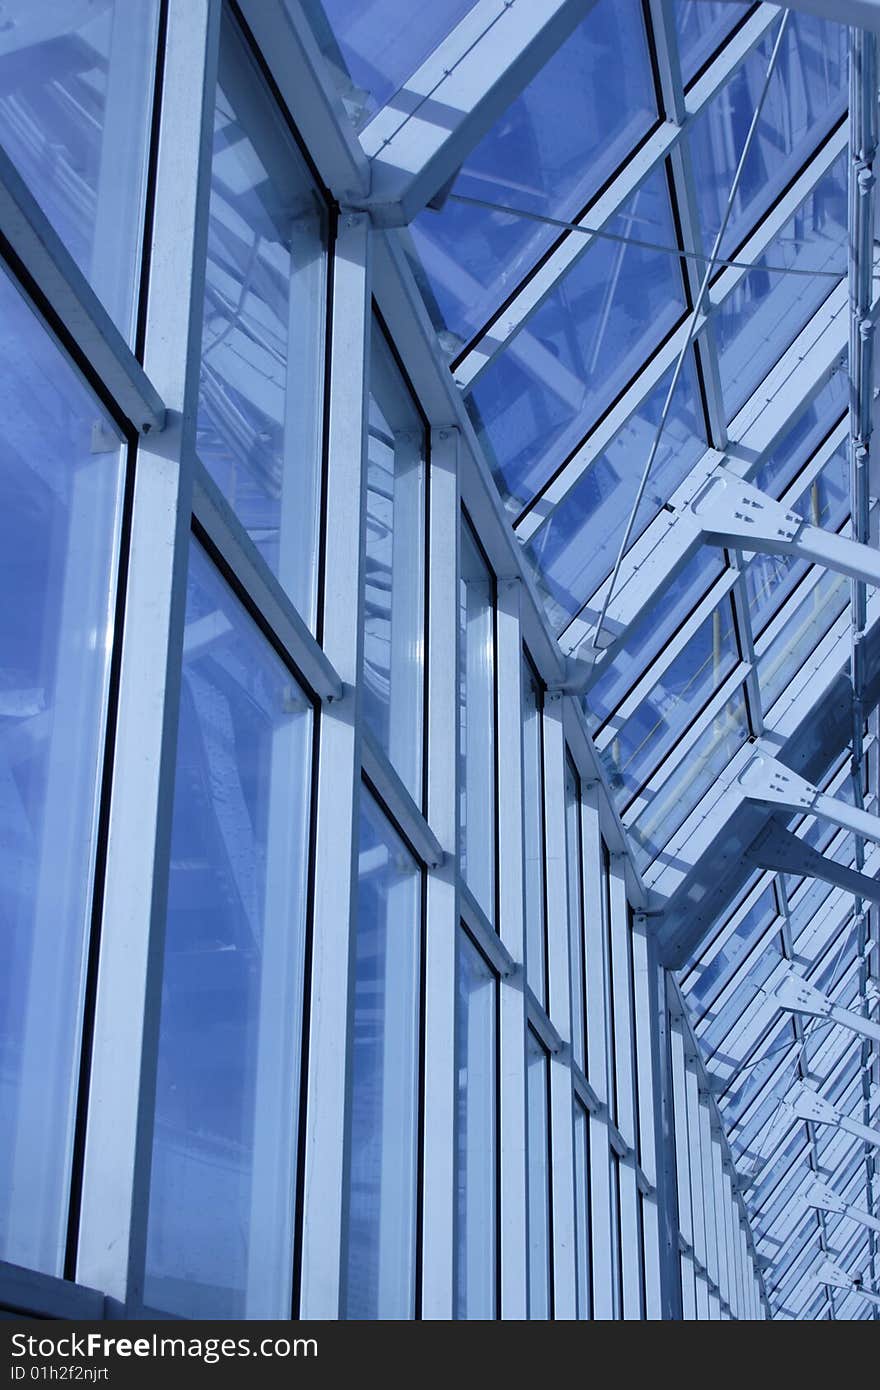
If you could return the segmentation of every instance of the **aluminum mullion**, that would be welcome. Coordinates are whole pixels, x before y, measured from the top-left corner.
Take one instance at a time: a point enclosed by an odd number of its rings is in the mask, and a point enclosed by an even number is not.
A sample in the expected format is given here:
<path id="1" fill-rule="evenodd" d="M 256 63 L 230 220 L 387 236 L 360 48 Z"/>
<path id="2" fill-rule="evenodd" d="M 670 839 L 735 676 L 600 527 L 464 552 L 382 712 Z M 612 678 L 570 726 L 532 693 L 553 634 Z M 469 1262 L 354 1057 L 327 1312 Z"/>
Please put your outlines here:
<path id="1" fill-rule="evenodd" d="M 457 1099 L 455 1039 L 456 941 L 460 931 L 459 836 L 459 547 L 458 432 L 436 428 L 431 434 L 429 479 L 427 773 L 427 819 L 445 852 L 443 861 L 428 875 L 426 895 L 424 1045 L 426 1059 L 423 1134 L 423 1232 L 421 1312 L 423 1319 L 448 1319 L 454 1315 Z"/>
<path id="2" fill-rule="evenodd" d="M 340 220 L 333 261 L 333 305 L 331 327 L 330 402 L 326 496 L 331 525 L 326 528 L 323 647 L 344 683 L 344 697 L 324 711 L 319 734 L 310 1020 L 305 1130 L 300 1317 L 337 1319 L 341 1314 L 342 1276 L 347 1250 L 344 1158 L 348 1125 L 346 1073 L 352 1005 L 349 991 L 357 892 L 358 814 L 360 791 L 360 683 L 363 631 L 363 581 L 367 375 L 371 324 L 368 220 L 364 215 L 345 213 Z"/>
<path id="3" fill-rule="evenodd" d="M 506 872 L 498 875 L 498 928 L 502 942 L 518 966 L 525 960 L 525 922 L 523 817 L 521 585 L 515 580 L 497 581 L 496 659 L 497 737 L 497 814 L 498 862 L 504 864 Z M 500 980 L 500 1135 L 501 1157 L 500 1190 L 501 1249 L 501 1318 L 526 1319 L 528 1315 L 528 1143 L 527 1082 L 525 1048 L 526 1032 L 526 994 L 523 975 L 518 970 L 516 977 Z"/>
<path id="4" fill-rule="evenodd" d="M 570 993 L 575 984 L 570 977 L 567 856 L 566 852 L 566 753 L 561 696 L 546 694 L 543 706 L 543 752 L 544 838 L 549 1016 L 563 1039 L 571 1040 L 571 1014 Z M 555 1319 L 576 1319 L 577 1301 L 574 1124 L 571 1047 L 567 1047 L 563 1055 L 550 1056 L 550 1086 L 552 1167 L 554 1314 Z"/>
<path id="5" fill-rule="evenodd" d="M 102 920 L 76 1278 L 133 1308 L 142 1303 L 149 1185 L 180 684 L 208 220 L 209 172 L 221 6 L 212 0 L 170 0 L 158 151 L 144 357 L 146 371 L 173 414 L 165 432 L 139 445 L 133 498 Z"/>

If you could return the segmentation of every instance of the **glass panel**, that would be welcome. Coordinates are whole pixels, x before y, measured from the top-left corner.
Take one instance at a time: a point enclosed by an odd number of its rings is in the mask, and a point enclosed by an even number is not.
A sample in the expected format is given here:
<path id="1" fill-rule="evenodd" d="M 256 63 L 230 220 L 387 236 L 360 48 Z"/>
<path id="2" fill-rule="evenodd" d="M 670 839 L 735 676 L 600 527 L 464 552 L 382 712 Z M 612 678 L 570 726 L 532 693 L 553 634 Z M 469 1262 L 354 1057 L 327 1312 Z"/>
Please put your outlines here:
<path id="1" fill-rule="evenodd" d="M 850 596 L 850 582 L 845 576 L 829 571 L 823 571 L 758 660 L 758 673 L 764 710 L 768 710 L 786 689 L 807 658 L 845 610 Z"/>
<path id="2" fill-rule="evenodd" d="M 165 947 L 145 1298 L 156 1309 L 195 1318 L 289 1317 L 293 1231 L 312 735 L 312 709 L 298 685 L 196 543 L 191 543 Z"/>
<path id="3" fill-rule="evenodd" d="M 326 291 L 325 218 L 309 175 L 280 111 L 230 19 L 221 31 L 219 78 L 216 96 L 197 448 L 201 458 L 264 558 L 309 623 L 314 617 L 323 389 L 323 344 Z"/>
<path id="4" fill-rule="evenodd" d="M 747 2 L 735 3 L 731 0 L 680 0 L 673 6 L 678 33 L 681 67 L 683 80 L 687 84 L 723 42 L 731 31 L 749 11 L 751 4 Z"/>
<path id="5" fill-rule="evenodd" d="M 649 773 L 672 747 L 737 663 L 738 651 L 730 599 L 724 599 L 695 632 L 637 708 L 617 727 L 613 738 L 601 754 L 609 775 L 612 787 L 619 796 L 635 794 L 647 779 Z"/>
<path id="6" fill-rule="evenodd" d="M 59 1276 L 63 1265 L 103 735 L 113 629 L 119 516 L 124 470 L 120 441 L 107 417 L 4 272 L 0 276 L 0 360 L 6 405 L 0 425 L 0 553 L 5 601 L 0 609 L 1 684 L 0 689 L 0 1182 L 0 1259 Z"/>
<path id="7" fill-rule="evenodd" d="M 522 723 L 525 904 L 526 916 L 526 955 L 527 979 L 537 998 L 546 1006 L 543 801 L 543 741 L 542 734 L 543 700 L 542 691 L 528 663 L 524 661 Z"/>
<path id="8" fill-rule="evenodd" d="M 523 552 L 533 570 L 552 626 L 557 633 L 575 616 L 611 571 L 652 444 L 671 376 L 671 370 L 600 456 L 588 467 Z M 691 357 L 680 379 L 630 541 L 632 546 L 706 449 Z"/>
<path id="9" fill-rule="evenodd" d="M 95 0 L 49 4 L 39 3 L 4 5 L 0 17 L 0 125 L 2 146 L 125 339 L 131 340 L 134 328 L 140 261 L 159 5 L 158 0 Z"/>
<path id="10" fill-rule="evenodd" d="M 844 111 L 847 101 L 847 32 L 844 26 L 820 20 L 808 14 L 791 14 L 777 64 L 721 248 L 721 256 L 729 258 L 788 184 Z M 720 226 L 733 178 L 764 82 L 771 52 L 778 30 L 776 24 L 689 129 L 698 202 L 706 252 L 711 249 Z M 698 0 L 697 8 L 704 8 L 704 0 Z"/>
<path id="11" fill-rule="evenodd" d="M 597 726 L 605 722 L 669 643 L 691 613 L 708 592 L 712 583 L 723 571 L 724 563 L 718 551 L 708 547 L 701 547 L 666 588 L 652 600 L 647 613 L 628 630 L 623 643 L 596 683 L 591 686 L 583 705 L 589 724 Z"/>
<path id="12" fill-rule="evenodd" d="M 748 739 L 750 732 L 745 701 L 742 691 L 737 691 L 721 712 L 700 736 L 687 755 L 661 787 L 652 791 L 650 801 L 630 828 L 637 860 L 643 868 L 662 850 L 715 782 L 741 745 Z"/>
<path id="13" fill-rule="evenodd" d="M 787 275 L 764 269 L 768 266 L 837 273 L 842 277 L 846 274 L 847 214 L 847 158 L 842 154 L 758 260 L 714 313 L 719 352 L 719 366 L 727 416 L 731 420 L 833 289 L 836 282 L 823 276 Z"/>
<path id="14" fill-rule="evenodd" d="M 386 106 L 472 6 L 475 0 L 409 0 L 405 5 L 399 0 L 301 0 L 349 117 L 359 131 L 380 108 Z M 292 16 L 301 6 L 284 3 Z"/>
<path id="15" fill-rule="evenodd" d="M 685 303 L 678 257 L 636 245 L 597 239 L 539 307 L 518 336 L 496 357 L 467 398 L 468 408 L 503 497 L 513 511 L 521 511 L 548 480 L 556 465 L 569 455 L 683 314 Z M 662 165 L 637 189 L 608 229 L 613 232 L 668 247 L 676 244 L 665 174 Z"/>
<path id="16" fill-rule="evenodd" d="M 701 957 L 682 987 L 694 1018 L 700 1017 L 710 1001 L 734 974 L 745 954 L 750 952 L 776 916 L 776 903 L 772 888 L 768 888 L 758 898 L 733 931 L 722 932 L 723 942 L 716 948 L 704 948 Z"/>
<path id="17" fill-rule="evenodd" d="M 466 883 L 491 921 L 495 918 L 495 680 L 494 579 L 484 561 L 467 524 L 461 526 L 460 642 L 461 646 L 460 748 L 461 762 L 461 870 Z"/>
<path id="18" fill-rule="evenodd" d="M 847 411 L 849 387 L 846 370 L 837 370 L 783 435 L 762 463 L 754 478 L 755 485 L 771 496 L 780 497 L 800 469 L 814 453 Z"/>
<path id="19" fill-rule="evenodd" d="M 637 0 L 599 0 L 562 46 L 549 58 L 521 95 L 511 102 L 468 159 L 453 186 L 454 193 L 565 220 L 575 219 L 658 119 L 641 7 Z M 470 340 L 559 236 L 559 229 L 524 218 L 450 201 L 438 212 L 428 210 L 417 217 L 411 229 L 420 264 L 417 271 L 438 329 L 444 330 L 443 341 L 451 353 Z"/>
<path id="20" fill-rule="evenodd" d="M 568 759 L 566 758 L 565 781 L 566 815 L 566 858 L 571 996 L 571 1035 L 574 1060 L 586 1074 L 586 984 L 584 958 L 583 873 L 581 846 L 580 783 Z"/>
<path id="21" fill-rule="evenodd" d="M 749 1007 L 759 994 L 759 990 L 780 963 L 785 959 L 784 948 L 781 936 L 777 935 L 750 966 L 747 973 L 735 984 L 720 996 L 717 1007 L 709 1012 L 695 1029 L 706 1057 L 715 1052 L 725 1041 L 739 1022 L 756 1011 L 750 1011 Z M 738 1060 L 744 1055 L 742 1048 L 735 1048 L 734 1058 Z"/>
<path id="22" fill-rule="evenodd" d="M 459 942 L 456 1020 L 456 1065 L 458 1082 L 456 1278 L 456 1317 L 462 1319 L 494 1319 L 496 1315 L 496 1086 L 497 1052 L 496 1021 L 497 979 L 465 933 L 459 932 Z"/>
<path id="23" fill-rule="evenodd" d="M 745 579 L 753 632 L 758 636 L 809 569 L 808 563 L 777 555 L 755 555 L 745 569 Z M 836 451 L 800 497 L 790 504 L 790 508 L 806 520 L 828 532 L 838 532 L 849 515 L 849 469 L 848 446 L 845 442 Z"/>
<path id="24" fill-rule="evenodd" d="M 425 514 L 425 429 L 378 323 L 373 326 L 367 468 L 363 716 L 416 802 L 421 805 L 424 626 Z"/>
<path id="25" fill-rule="evenodd" d="M 577 1310 L 578 1319 L 585 1320 L 591 1317 L 591 1245 L 589 1193 L 589 1116 L 577 1101 L 574 1105 L 574 1155 Z"/>
<path id="26" fill-rule="evenodd" d="M 550 1245 L 548 1055 L 529 1027 L 526 1036 L 528 1104 L 528 1215 L 529 1237 L 529 1319 L 549 1319 L 551 1315 L 550 1298 Z"/>
<path id="27" fill-rule="evenodd" d="M 415 1288 L 419 1064 L 421 872 L 368 793 L 362 791 L 361 804 L 353 1038 L 350 1171 L 348 1201 L 349 1242 L 344 1316 L 351 1319 L 409 1319 L 415 1315 Z"/>

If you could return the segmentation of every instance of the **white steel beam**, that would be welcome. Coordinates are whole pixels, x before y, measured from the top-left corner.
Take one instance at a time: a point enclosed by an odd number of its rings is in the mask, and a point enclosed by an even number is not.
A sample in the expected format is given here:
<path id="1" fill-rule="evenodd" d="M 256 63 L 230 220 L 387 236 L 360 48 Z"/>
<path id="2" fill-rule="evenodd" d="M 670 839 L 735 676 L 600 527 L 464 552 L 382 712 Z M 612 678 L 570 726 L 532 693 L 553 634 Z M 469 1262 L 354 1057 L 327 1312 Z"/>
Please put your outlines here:
<path id="1" fill-rule="evenodd" d="M 806 1121 L 834 1126 L 845 1132 L 863 1140 L 867 1144 L 880 1149 L 880 1130 L 868 1126 L 845 1115 L 841 1114 L 837 1106 L 803 1083 L 799 1083 L 786 1098 L 786 1102 L 798 1118 Z"/>
<path id="2" fill-rule="evenodd" d="M 496 119 L 515 99 L 595 4 L 595 0 L 544 0 L 539 6 L 526 0 L 478 0 L 461 21 L 362 132 L 361 140 L 371 165 L 372 176 L 368 206 L 375 223 L 387 226 L 405 226 L 445 185 Z"/>
<path id="3" fill-rule="evenodd" d="M 817 1180 L 811 1183 L 802 1194 L 803 1198 L 808 1205 L 832 1214 L 845 1216 L 857 1222 L 872 1231 L 880 1232 L 880 1221 L 869 1212 L 845 1200 L 827 1184 Z"/>
<path id="4" fill-rule="evenodd" d="M 785 810 L 795 814 L 804 814 L 819 817 L 876 843 L 880 843 L 880 818 L 823 792 L 776 760 L 762 753 L 757 753 L 738 777 L 739 786 L 748 800 L 761 803 L 775 810 Z"/>
<path id="5" fill-rule="evenodd" d="M 796 1014 L 819 1019 L 826 1019 L 859 1035 L 880 1042 L 880 1023 L 838 1006 L 827 996 L 789 968 L 771 991 L 767 992 L 767 998 L 780 1009 Z"/>

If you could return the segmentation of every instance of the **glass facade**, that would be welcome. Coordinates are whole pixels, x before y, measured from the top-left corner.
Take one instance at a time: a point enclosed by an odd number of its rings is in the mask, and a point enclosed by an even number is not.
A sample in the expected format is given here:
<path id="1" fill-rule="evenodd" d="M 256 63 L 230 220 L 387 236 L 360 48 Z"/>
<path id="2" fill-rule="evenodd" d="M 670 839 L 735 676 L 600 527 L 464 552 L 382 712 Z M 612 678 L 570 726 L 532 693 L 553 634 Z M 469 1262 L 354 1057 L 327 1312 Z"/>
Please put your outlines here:
<path id="1" fill-rule="evenodd" d="M 50 0 L 5 6 L 0 24 L 0 477 L 5 593 L 0 634 L 0 1315 L 248 1320 L 876 1320 L 875 1158 L 877 1116 L 880 572 L 871 430 L 876 36 L 851 24 L 783 7 L 706 0 L 402 4 L 397 0 Z"/>

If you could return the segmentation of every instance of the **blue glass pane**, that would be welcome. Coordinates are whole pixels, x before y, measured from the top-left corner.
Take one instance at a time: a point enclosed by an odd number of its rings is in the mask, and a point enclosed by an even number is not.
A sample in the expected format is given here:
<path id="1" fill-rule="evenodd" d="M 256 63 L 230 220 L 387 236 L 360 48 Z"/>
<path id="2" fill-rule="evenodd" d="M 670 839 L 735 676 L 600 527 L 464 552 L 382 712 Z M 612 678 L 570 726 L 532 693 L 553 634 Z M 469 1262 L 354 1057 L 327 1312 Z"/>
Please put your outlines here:
<path id="1" fill-rule="evenodd" d="M 425 462 L 427 444 L 425 429 L 378 322 L 373 329 L 369 403 L 366 510 L 363 716 L 418 805 L 422 800 L 422 713 L 424 678 Z"/>
<path id="2" fill-rule="evenodd" d="M 753 631 L 757 636 L 810 568 L 806 562 L 779 555 L 755 555 L 746 567 L 745 578 Z M 801 496 L 791 504 L 791 509 L 806 520 L 828 532 L 838 532 L 849 515 L 849 471 L 848 444 L 842 444 Z"/>
<path id="3" fill-rule="evenodd" d="M 512 102 L 466 161 L 452 192 L 567 220 L 576 217 L 657 119 L 653 82 L 639 0 L 600 0 L 559 50 L 548 60 L 522 94 Z M 411 229 L 437 327 L 448 330 L 447 344 L 468 342 L 559 235 L 559 230 L 507 214 L 449 201 L 440 212 L 424 211 Z"/>
<path id="4" fill-rule="evenodd" d="M 730 256 L 782 192 L 846 108 L 848 91 L 847 70 L 847 28 L 800 13 L 792 13 L 755 137 L 748 156 L 732 214 L 721 247 L 722 256 Z M 690 128 L 691 149 L 706 253 L 710 251 L 719 230 L 733 179 L 763 85 L 777 30 L 775 24 L 760 45 L 755 49 Z"/>
<path id="5" fill-rule="evenodd" d="M 776 916 L 776 904 L 772 889 L 768 888 L 759 897 L 732 932 L 726 934 L 723 944 L 713 952 L 708 960 L 697 965 L 683 985 L 683 992 L 695 1018 L 699 1017 L 712 999 L 739 967 L 745 955 L 750 952 Z"/>
<path id="6" fill-rule="evenodd" d="M 650 789 L 644 794 L 650 800 L 630 829 L 637 860 L 642 868 L 648 865 L 671 839 L 717 780 L 721 773 L 750 734 L 744 694 L 738 690 L 721 712 L 702 733 L 683 760 L 658 790 Z"/>
<path id="7" fill-rule="evenodd" d="M 847 411 L 849 394 L 848 378 L 845 370 L 837 370 L 773 447 L 755 475 L 754 484 L 769 495 L 780 497 L 800 469 L 814 453 Z"/>
<path id="8" fill-rule="evenodd" d="M 312 709 L 295 681 L 196 543 L 191 544 L 164 964 L 155 1126 L 150 1197 L 146 1302 L 164 1311 L 196 1318 L 289 1317 L 307 873 L 308 818 L 311 780 Z"/>
<path id="9" fill-rule="evenodd" d="M 353 1035 L 350 1177 L 347 1202 L 349 1241 L 344 1316 L 353 1319 L 403 1319 L 415 1316 L 416 1209 L 419 1096 L 419 1053 L 421 902 L 421 875 L 418 866 L 365 790 L 361 802 Z"/>
<path id="10" fill-rule="evenodd" d="M 222 30 L 216 99 L 197 447 L 203 461 L 268 564 L 278 576 L 307 622 L 313 618 L 316 580 L 317 523 L 321 444 L 325 278 L 325 218 L 309 175 L 279 111 L 231 21 Z"/>
<path id="11" fill-rule="evenodd" d="M 122 334 L 129 340 L 133 330 L 138 285 L 159 0 L 92 0 L 88 3 L 39 3 L 4 5 L 0 17 L 0 142 Z"/>
<path id="12" fill-rule="evenodd" d="M 758 673 L 765 712 L 787 688 L 794 676 L 846 607 L 849 600 L 850 582 L 845 576 L 825 570 L 816 584 L 808 590 L 795 610 L 758 659 Z"/>
<path id="13" fill-rule="evenodd" d="M 459 617 L 460 657 L 460 725 L 459 736 L 460 770 L 461 873 L 488 918 L 494 922 L 496 874 L 495 752 L 495 637 L 494 580 L 467 525 L 462 523 L 461 540 Z"/>
<path id="14" fill-rule="evenodd" d="M 666 646 L 687 617 L 707 593 L 712 583 L 724 570 L 724 563 L 718 550 L 701 546 L 676 577 L 652 602 L 647 613 L 628 630 L 623 644 L 613 655 L 611 662 L 600 678 L 590 689 L 583 706 L 590 724 L 603 724 Z"/>
<path id="15" fill-rule="evenodd" d="M 598 239 L 550 294 L 522 330 L 479 379 L 466 402 L 498 484 L 512 510 L 521 510 L 543 486 L 557 464 L 575 448 L 601 413 L 622 390 L 686 309 L 678 259 L 665 253 Z M 666 246 L 675 242 L 665 176 L 660 168 L 641 185 L 612 224 L 612 231 Z"/>
<path id="16" fill-rule="evenodd" d="M 614 720 L 614 736 L 602 750 L 602 758 L 608 772 L 611 785 L 618 797 L 628 800 L 641 788 L 648 776 L 687 728 L 736 664 L 738 652 L 730 600 L 725 599 L 697 630 L 636 709 L 619 724 Z"/>
<path id="17" fill-rule="evenodd" d="M 696 1028 L 697 1035 L 706 1054 L 710 1055 L 716 1051 L 739 1022 L 748 1017 L 750 1004 L 759 996 L 759 991 L 773 972 L 785 958 L 781 935 L 776 937 L 757 957 L 745 976 L 721 995 L 717 1007 L 710 1010 Z M 736 1059 L 741 1060 L 741 1051 L 736 1051 Z"/>
<path id="18" fill-rule="evenodd" d="M 673 7 L 678 34 L 681 66 L 683 80 L 687 84 L 752 7 L 748 0 L 736 3 L 731 0 L 677 0 Z"/>
<path id="19" fill-rule="evenodd" d="M 719 365 L 727 417 L 731 420 L 835 286 L 835 281 L 824 276 L 785 275 L 763 268 L 785 266 L 846 274 L 847 238 L 847 161 L 842 154 L 747 274 L 714 313 L 719 352 Z"/>
<path id="20" fill-rule="evenodd" d="M 4 407 L 0 424 L 0 561 L 4 598 L 0 613 L 0 1130 L 0 1259 L 60 1276 L 63 1265 L 101 759 L 111 644 L 123 462 L 119 438 L 102 410 L 4 272 L 0 271 L 0 354 Z"/>
<path id="21" fill-rule="evenodd" d="M 473 0 L 301 0 L 347 112 L 357 129 L 362 129 L 379 108 L 384 107 L 472 7 Z"/>
<path id="22" fill-rule="evenodd" d="M 497 979 L 464 932 L 458 934 L 456 1017 L 456 1053 L 458 1122 L 457 1137 L 456 1317 L 464 1319 L 492 1319 L 496 1317 L 496 1161 L 496 1084 L 497 1050 L 496 1023 Z"/>
<path id="23" fill-rule="evenodd" d="M 551 624 L 558 633 L 578 613 L 612 569 L 656 431 L 671 376 L 671 369 L 601 456 L 592 463 L 525 549 L 525 558 L 534 570 Z M 633 545 L 706 448 L 691 357 L 679 381 L 630 540 Z"/>

